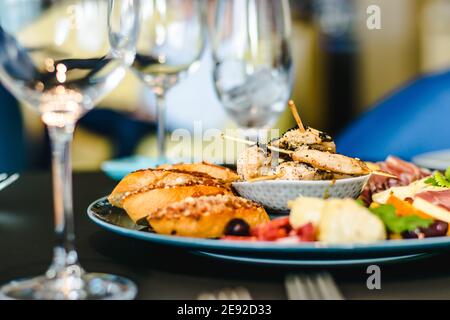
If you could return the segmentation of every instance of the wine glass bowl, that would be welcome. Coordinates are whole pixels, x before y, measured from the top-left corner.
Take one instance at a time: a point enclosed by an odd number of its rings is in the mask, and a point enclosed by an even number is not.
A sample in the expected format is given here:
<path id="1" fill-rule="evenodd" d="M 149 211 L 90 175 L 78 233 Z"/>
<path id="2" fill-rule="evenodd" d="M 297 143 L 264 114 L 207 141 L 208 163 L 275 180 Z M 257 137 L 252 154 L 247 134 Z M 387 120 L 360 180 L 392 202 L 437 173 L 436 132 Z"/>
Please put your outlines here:
<path id="1" fill-rule="evenodd" d="M 293 76 L 293 68 L 289 38 L 291 21 L 288 1 L 254 0 L 231 0 L 219 2 L 216 9 L 216 19 L 211 32 L 214 66 L 213 75 L 216 92 L 225 109 L 240 126 L 247 129 L 254 128 L 258 129 L 270 126 L 285 109 L 286 103 L 290 95 Z"/>
<path id="2" fill-rule="evenodd" d="M 91 108 L 117 85 L 124 75 L 125 71 L 122 61 L 111 57 L 108 39 L 108 1 L 47 1 L 38 10 L 42 12 L 28 21 L 21 21 L 19 29 L 14 23 L 1 22 L 0 30 L 0 79 L 20 100 L 24 101 L 44 114 L 51 112 L 66 114 L 68 120 L 72 119 L 76 121 L 82 114 Z M 8 14 L 20 16 L 20 12 L 27 11 L 28 1 L 8 2 Z M 34 33 L 36 28 L 42 30 L 38 36 Z M 51 119 L 55 117 L 43 117 Z"/>
<path id="3" fill-rule="evenodd" d="M 45 275 L 9 283 L 0 288 L 0 298 L 25 299 L 132 299 L 136 294 L 136 286 L 129 280 L 113 275 L 97 273 L 86 273 L 80 265 L 74 243 L 71 162 L 71 144 L 76 121 L 103 97 L 118 85 L 125 74 L 126 64 L 132 63 L 134 39 L 137 32 L 137 7 L 132 0 L 63 0 L 22 0 L 0 2 L 0 9 L 9 15 L 0 17 L 0 80 L 16 97 L 39 112 L 48 129 L 51 142 L 55 230 L 55 243 L 53 260 Z"/>
<path id="4" fill-rule="evenodd" d="M 136 44 L 136 57 L 132 69 L 144 83 L 152 89 L 157 99 L 158 137 L 158 153 L 161 161 L 166 161 L 165 130 L 165 94 L 171 88 L 182 78 L 195 70 L 198 65 L 203 51 L 205 39 L 204 22 L 202 5 L 204 2 L 200 0 L 140 0 L 139 33 Z"/>

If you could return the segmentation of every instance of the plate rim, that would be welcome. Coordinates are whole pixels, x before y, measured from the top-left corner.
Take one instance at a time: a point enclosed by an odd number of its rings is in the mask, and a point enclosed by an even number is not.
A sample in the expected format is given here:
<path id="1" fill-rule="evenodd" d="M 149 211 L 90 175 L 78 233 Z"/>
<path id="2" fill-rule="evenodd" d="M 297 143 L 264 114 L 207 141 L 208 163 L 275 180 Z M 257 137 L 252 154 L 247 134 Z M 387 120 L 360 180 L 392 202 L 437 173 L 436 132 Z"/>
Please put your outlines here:
<path id="1" fill-rule="evenodd" d="M 165 235 L 130 229 L 107 222 L 100 218 L 93 212 L 92 207 L 98 203 L 107 199 L 107 195 L 96 200 L 89 205 L 87 209 L 88 217 L 95 223 L 106 229 L 125 236 L 156 243 L 179 247 L 188 247 L 194 249 L 204 249 L 226 251 L 266 253 L 280 253 L 295 254 L 304 253 L 327 254 L 337 254 L 386 252 L 399 251 L 417 251 L 441 249 L 445 247 L 450 249 L 450 236 L 439 237 L 424 239 L 392 240 L 386 240 L 373 243 L 359 244 L 338 244 L 328 245 L 324 243 L 316 242 L 312 243 L 308 242 L 300 243 L 284 243 L 264 241 L 254 242 L 244 241 L 219 240 Z"/>
<path id="2" fill-rule="evenodd" d="M 448 166 L 448 164 L 447 164 L 443 166 L 440 165 L 444 162 L 440 160 L 431 158 L 434 156 L 446 153 L 450 155 L 450 148 L 448 149 L 443 149 L 426 152 L 416 155 L 412 158 L 412 162 L 420 166 L 432 169 L 443 170 L 445 170 Z"/>
<path id="3" fill-rule="evenodd" d="M 309 259 L 305 260 L 299 259 L 284 259 L 252 257 L 246 257 L 202 251 L 195 251 L 194 254 L 204 257 L 226 261 L 243 263 L 248 264 L 257 264 L 285 266 L 350 266 L 374 264 L 382 264 L 407 261 L 423 258 L 436 255 L 432 253 L 419 253 L 385 257 L 341 259 Z"/>

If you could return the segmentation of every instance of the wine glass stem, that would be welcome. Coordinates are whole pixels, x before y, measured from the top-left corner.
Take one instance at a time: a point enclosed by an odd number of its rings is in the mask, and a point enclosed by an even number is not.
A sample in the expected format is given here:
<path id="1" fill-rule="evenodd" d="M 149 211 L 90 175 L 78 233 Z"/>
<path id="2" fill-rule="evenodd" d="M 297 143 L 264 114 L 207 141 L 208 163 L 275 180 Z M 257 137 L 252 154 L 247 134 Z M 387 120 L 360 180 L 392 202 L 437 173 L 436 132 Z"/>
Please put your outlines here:
<path id="1" fill-rule="evenodd" d="M 52 169 L 54 201 L 54 209 L 55 231 L 56 243 L 54 249 L 53 263 L 49 271 L 57 273 L 61 272 L 69 266 L 78 265 L 78 259 L 74 243 L 74 230 L 72 189 L 71 154 L 71 146 L 73 138 L 74 125 L 70 124 L 62 127 L 52 126 L 48 126 L 52 150 Z"/>
<path id="2" fill-rule="evenodd" d="M 166 128 L 165 130 L 166 120 L 166 109 L 165 92 L 160 93 L 156 94 L 157 111 L 158 123 L 157 133 L 158 147 L 158 155 L 157 155 L 160 160 L 165 161 L 166 157 L 166 138 L 165 134 Z"/>

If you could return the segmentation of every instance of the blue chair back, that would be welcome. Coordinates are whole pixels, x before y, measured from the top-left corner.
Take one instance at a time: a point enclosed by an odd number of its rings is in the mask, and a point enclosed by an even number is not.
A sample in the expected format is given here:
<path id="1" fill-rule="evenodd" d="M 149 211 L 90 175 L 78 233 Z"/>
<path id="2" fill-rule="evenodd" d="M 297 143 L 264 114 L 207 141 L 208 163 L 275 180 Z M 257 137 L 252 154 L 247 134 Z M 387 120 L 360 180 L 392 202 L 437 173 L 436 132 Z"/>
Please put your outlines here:
<path id="1" fill-rule="evenodd" d="M 395 155 L 407 160 L 420 153 L 444 149 L 450 149 L 450 71 L 437 74 L 427 75 L 413 81 L 381 101 L 355 121 L 336 137 L 337 152 L 366 160 L 376 161 L 383 160 L 390 154 Z"/>

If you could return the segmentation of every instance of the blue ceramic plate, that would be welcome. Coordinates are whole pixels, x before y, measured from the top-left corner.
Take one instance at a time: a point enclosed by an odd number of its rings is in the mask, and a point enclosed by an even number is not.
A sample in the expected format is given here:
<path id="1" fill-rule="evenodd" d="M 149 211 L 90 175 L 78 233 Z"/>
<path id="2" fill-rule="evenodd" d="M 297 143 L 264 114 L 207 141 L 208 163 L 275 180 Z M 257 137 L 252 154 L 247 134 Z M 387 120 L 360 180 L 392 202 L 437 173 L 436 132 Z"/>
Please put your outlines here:
<path id="1" fill-rule="evenodd" d="M 412 161 L 419 166 L 431 169 L 442 170 L 446 170 L 450 165 L 450 149 L 446 150 L 443 150 L 425 153 L 413 157 Z"/>
<path id="2" fill-rule="evenodd" d="M 102 171 L 110 177 L 115 180 L 119 180 L 121 179 L 131 172 L 141 169 L 145 168 L 154 167 L 162 163 L 155 158 L 151 158 L 137 155 L 133 156 L 116 159 L 109 160 L 102 163 L 101 167 Z"/>
<path id="3" fill-rule="evenodd" d="M 273 259 L 283 257 L 308 259 L 325 258 L 329 259 L 356 258 L 373 258 L 380 257 L 384 258 L 402 255 L 407 255 L 440 251 L 450 248 L 450 237 L 441 237 L 424 239 L 396 240 L 383 241 L 367 244 L 326 244 L 317 242 L 311 243 L 290 243 L 229 241 L 162 235 L 151 232 L 147 227 L 137 225 L 131 221 L 123 210 L 112 206 L 105 197 L 92 203 L 88 208 L 88 215 L 95 223 L 104 228 L 124 236 L 143 240 L 158 244 L 184 248 L 191 250 L 198 250 L 221 254 L 246 254 L 255 257 L 260 257 Z"/>
<path id="4" fill-rule="evenodd" d="M 197 251 L 195 254 L 215 259 L 250 264 L 259 264 L 279 266 L 299 266 L 303 267 L 322 266 L 322 267 L 331 266 L 335 267 L 340 266 L 354 266 L 359 265 L 382 264 L 404 262 L 428 257 L 434 255 L 431 253 L 425 253 L 406 255 L 372 258 L 350 259 L 315 259 L 310 260 L 296 259 L 281 259 L 259 258 L 242 256 L 226 255 L 201 251 Z"/>
<path id="5" fill-rule="evenodd" d="M 115 180 L 120 180 L 128 174 L 134 171 L 142 169 L 150 168 L 154 168 L 162 164 L 175 163 L 190 162 L 192 159 L 175 158 L 165 159 L 153 157 L 149 157 L 138 155 L 134 155 L 132 156 L 126 157 L 104 161 L 101 165 L 101 170 L 107 175 L 111 178 Z M 210 160 L 210 162 L 215 162 Z"/>

